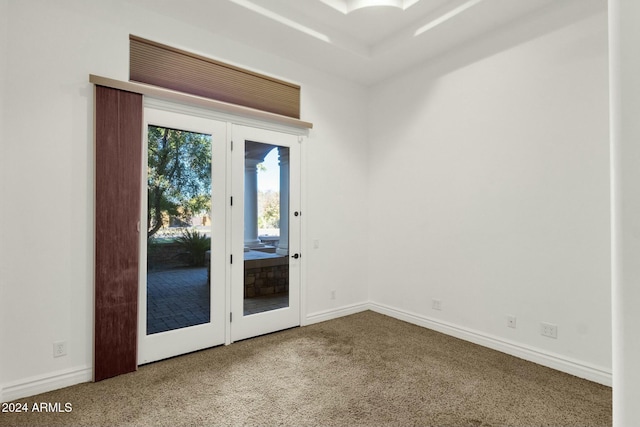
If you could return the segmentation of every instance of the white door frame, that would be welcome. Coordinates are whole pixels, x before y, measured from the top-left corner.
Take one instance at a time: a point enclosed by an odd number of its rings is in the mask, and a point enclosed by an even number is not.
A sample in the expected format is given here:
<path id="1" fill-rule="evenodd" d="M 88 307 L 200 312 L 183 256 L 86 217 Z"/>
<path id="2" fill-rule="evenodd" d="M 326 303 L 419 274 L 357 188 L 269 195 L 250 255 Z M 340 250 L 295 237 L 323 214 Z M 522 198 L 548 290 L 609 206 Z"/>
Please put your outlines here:
<path id="1" fill-rule="evenodd" d="M 235 341 L 296 326 L 301 325 L 301 309 L 300 299 L 302 258 L 291 256 L 301 252 L 301 201 L 300 170 L 301 166 L 300 141 L 297 136 L 274 131 L 239 125 L 232 125 L 233 151 L 231 156 L 233 164 L 231 181 L 234 200 L 230 218 L 232 223 L 231 231 L 233 239 L 231 246 L 233 261 L 231 265 L 231 311 L 233 318 L 230 329 L 231 341 Z M 289 229 L 289 251 L 287 255 L 289 262 L 289 305 L 286 307 L 245 316 L 243 308 L 244 300 L 244 241 L 245 235 L 244 220 L 245 141 L 252 141 L 275 146 L 289 147 L 289 212 L 287 212 Z"/>
<path id="2" fill-rule="evenodd" d="M 226 238 L 217 238 L 217 236 L 226 236 L 227 211 L 224 203 L 227 198 L 226 185 L 215 184 L 226 180 L 227 151 L 226 147 L 228 139 L 226 123 L 201 117 L 152 108 L 144 107 L 143 166 L 141 217 L 138 326 L 138 365 L 218 345 L 225 343 L 227 284 L 227 267 L 224 261 L 227 249 L 225 245 Z M 210 322 L 206 323 L 147 335 L 147 246 L 146 229 L 147 195 L 147 129 L 152 125 L 212 135 L 212 173 L 211 178 L 212 216 L 211 233 L 212 238 L 210 274 Z"/>
<path id="3" fill-rule="evenodd" d="M 238 116 L 198 107 L 168 101 L 144 96 L 144 107 L 159 110 L 224 122 L 226 145 L 225 155 L 226 161 L 225 194 L 217 196 L 229 201 L 232 193 L 232 172 L 231 139 L 233 126 L 240 125 L 266 131 L 278 132 L 282 135 L 295 136 L 300 152 L 298 166 L 300 168 L 299 177 L 300 204 L 297 210 L 303 210 L 306 205 L 306 199 L 303 185 L 305 181 L 304 177 L 305 169 L 303 165 L 305 153 L 302 143 L 309 130 Z M 228 261 L 232 252 L 232 227 L 226 227 L 225 234 L 225 241 L 224 296 L 222 300 L 224 304 L 224 337 L 222 343 L 218 338 L 215 345 L 224 343 L 226 345 L 232 343 L 231 319 L 229 315 L 232 311 L 232 281 L 231 276 L 232 266 Z M 296 297 L 299 305 L 298 325 L 306 325 L 306 279 L 303 257 L 298 260 L 299 278 L 299 293 Z M 140 361 L 140 338 L 146 335 L 146 301 L 144 306 L 139 305 L 139 313 L 138 364 L 145 363 Z M 140 275 L 146 274 L 146 244 L 141 246 L 141 256 Z M 305 231 L 301 224 L 297 238 L 298 252 L 304 251 L 303 240 L 305 236 Z M 143 197 L 142 206 L 146 211 L 146 168 L 142 168 L 145 177 L 143 181 Z M 226 202 L 224 217 L 227 224 L 232 214 L 232 206 Z M 146 131 L 147 125 L 145 120 L 145 136 L 143 146 L 146 147 Z M 144 311 L 145 318 L 143 323 L 140 313 Z M 143 158 L 146 165 L 146 148 Z M 143 334 L 141 325 L 145 325 Z M 213 303 L 214 297 L 212 292 L 211 299 Z M 146 217 L 141 214 L 141 219 Z"/>

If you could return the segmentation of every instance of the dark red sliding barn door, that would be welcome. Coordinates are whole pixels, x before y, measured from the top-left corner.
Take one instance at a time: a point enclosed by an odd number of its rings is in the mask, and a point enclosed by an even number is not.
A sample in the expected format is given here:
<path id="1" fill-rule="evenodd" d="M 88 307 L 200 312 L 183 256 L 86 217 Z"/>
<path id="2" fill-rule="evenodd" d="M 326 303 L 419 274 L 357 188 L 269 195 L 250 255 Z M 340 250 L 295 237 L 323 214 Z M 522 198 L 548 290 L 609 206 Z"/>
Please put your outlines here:
<path id="1" fill-rule="evenodd" d="M 139 252 L 139 241 L 138 224 L 140 219 L 141 185 L 142 125 L 143 106 L 142 95 L 104 87 L 96 85 L 95 93 L 95 309 L 94 380 L 98 381 L 135 370 L 137 366 L 138 278 Z"/>

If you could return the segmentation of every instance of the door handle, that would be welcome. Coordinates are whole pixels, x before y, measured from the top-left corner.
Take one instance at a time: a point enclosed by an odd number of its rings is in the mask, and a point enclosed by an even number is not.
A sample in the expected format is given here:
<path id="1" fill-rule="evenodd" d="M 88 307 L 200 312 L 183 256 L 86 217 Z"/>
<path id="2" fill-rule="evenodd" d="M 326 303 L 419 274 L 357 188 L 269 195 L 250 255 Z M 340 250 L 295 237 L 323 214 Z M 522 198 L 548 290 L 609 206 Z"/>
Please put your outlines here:
<path id="1" fill-rule="evenodd" d="M 292 255 L 292 258 L 296 259 L 300 258 L 300 256 L 297 252 L 296 254 Z"/>

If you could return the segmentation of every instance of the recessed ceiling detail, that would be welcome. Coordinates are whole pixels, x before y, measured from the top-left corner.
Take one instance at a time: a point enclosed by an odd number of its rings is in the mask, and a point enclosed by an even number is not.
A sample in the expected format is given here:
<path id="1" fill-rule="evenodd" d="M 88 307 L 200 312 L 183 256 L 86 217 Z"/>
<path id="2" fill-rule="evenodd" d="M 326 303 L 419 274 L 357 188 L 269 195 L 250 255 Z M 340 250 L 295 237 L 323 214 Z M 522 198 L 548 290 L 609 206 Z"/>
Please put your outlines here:
<path id="1" fill-rule="evenodd" d="M 377 7 L 381 6 L 388 7 L 393 7 L 404 10 L 421 0 L 320 0 L 320 1 L 342 13 L 347 14 L 356 10 L 371 7 Z"/>
<path id="2" fill-rule="evenodd" d="M 508 25 L 530 25 L 533 20 L 544 22 L 544 16 L 558 16 L 557 22 L 576 20 L 606 9 L 606 2 L 599 0 L 212 0 L 122 0 L 129 3 L 209 31 L 213 34 L 248 45 L 258 50 L 366 85 L 374 84 L 412 66 L 439 58 L 446 53 Z M 548 21 L 539 28 L 541 33 L 548 29 Z M 221 61 L 229 60 L 220 56 Z"/>
<path id="3" fill-rule="evenodd" d="M 422 26 L 415 31 L 414 36 L 418 36 L 423 33 L 434 28 L 439 25 L 449 20 L 462 13 L 484 0 L 469 0 L 464 3 L 437 17 L 431 21 Z"/>
<path id="4" fill-rule="evenodd" d="M 248 0 L 228 0 L 249 10 L 259 14 L 267 18 L 293 29 L 311 36 L 325 42 L 331 42 L 328 36 L 322 33 L 304 25 L 296 21 L 274 12 L 266 7 L 263 7 Z"/>

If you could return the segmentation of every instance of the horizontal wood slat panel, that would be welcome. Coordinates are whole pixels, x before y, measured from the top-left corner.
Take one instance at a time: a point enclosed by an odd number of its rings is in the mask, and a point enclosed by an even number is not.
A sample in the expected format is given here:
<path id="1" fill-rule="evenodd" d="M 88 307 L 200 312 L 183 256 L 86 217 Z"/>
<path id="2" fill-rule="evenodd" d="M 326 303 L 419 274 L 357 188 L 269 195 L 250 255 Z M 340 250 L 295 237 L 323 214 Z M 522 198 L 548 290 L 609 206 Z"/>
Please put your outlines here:
<path id="1" fill-rule="evenodd" d="M 95 305 L 94 380 L 98 381 L 135 370 L 137 366 L 139 233 L 137 227 L 140 218 L 142 151 L 142 95 L 104 87 L 96 85 L 95 90 Z"/>
<path id="2" fill-rule="evenodd" d="M 130 36 L 130 80 L 162 87 L 182 92 L 295 118 L 300 118 L 300 90 L 299 86 L 204 57 L 134 36 Z"/>

